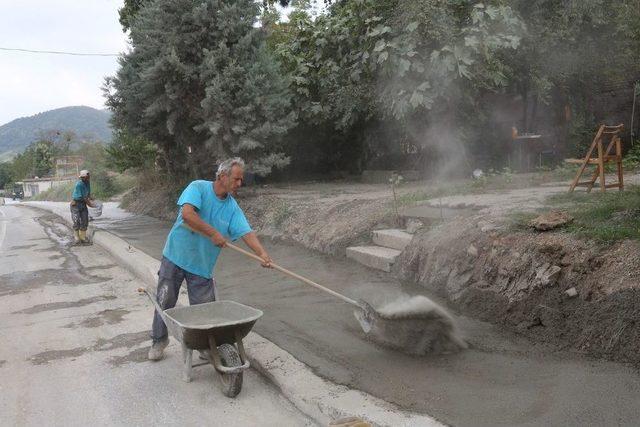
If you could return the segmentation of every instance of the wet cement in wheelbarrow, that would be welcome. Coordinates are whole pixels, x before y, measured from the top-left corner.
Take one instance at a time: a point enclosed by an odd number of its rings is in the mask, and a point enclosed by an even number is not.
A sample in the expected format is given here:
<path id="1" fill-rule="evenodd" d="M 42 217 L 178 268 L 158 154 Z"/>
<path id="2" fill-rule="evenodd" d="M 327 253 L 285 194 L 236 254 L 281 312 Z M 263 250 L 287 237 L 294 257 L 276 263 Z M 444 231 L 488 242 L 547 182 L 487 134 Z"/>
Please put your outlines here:
<path id="1" fill-rule="evenodd" d="M 350 306 L 274 271 L 267 271 L 247 261 L 241 254 L 225 251 L 219 261 L 216 277 L 222 297 L 262 309 L 265 313 L 253 329 L 289 352 L 320 375 L 337 383 L 361 390 L 411 410 L 428 413 L 447 423 L 460 426 L 564 425 L 634 425 L 640 417 L 640 376 L 635 369 L 621 364 L 589 360 L 531 345 L 528 341 L 490 325 L 452 313 L 471 348 L 456 355 L 414 357 L 378 347 L 365 339 Z M 266 244 L 267 248 L 276 262 L 350 297 L 366 299 L 376 307 L 402 293 L 424 293 L 423 289 L 400 285 L 388 275 L 362 267 L 347 259 L 328 257 L 298 246 Z M 151 219 L 147 222 L 138 218 L 133 228 L 124 221 L 114 225 L 113 232 L 160 260 L 164 240 L 171 224 Z"/>
<path id="2" fill-rule="evenodd" d="M 187 306 L 172 309 L 167 312 L 175 321 L 185 326 L 194 328 L 217 327 L 232 324 L 239 324 L 251 322 L 260 317 L 261 313 L 253 308 L 244 306 L 230 301 L 222 301 L 222 303 L 215 303 L 214 309 L 207 305 Z"/>

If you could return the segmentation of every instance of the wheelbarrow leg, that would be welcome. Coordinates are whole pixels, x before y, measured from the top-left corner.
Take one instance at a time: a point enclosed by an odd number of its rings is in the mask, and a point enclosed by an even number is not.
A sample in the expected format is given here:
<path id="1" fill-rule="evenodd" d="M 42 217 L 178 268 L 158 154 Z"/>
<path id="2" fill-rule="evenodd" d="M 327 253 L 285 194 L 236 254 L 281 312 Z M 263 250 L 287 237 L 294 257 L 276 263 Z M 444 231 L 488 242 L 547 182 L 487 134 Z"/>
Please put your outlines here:
<path id="1" fill-rule="evenodd" d="M 191 382 L 192 360 L 193 352 L 194 351 L 186 347 L 183 341 L 182 346 L 183 360 L 184 364 L 183 369 L 183 378 L 185 382 Z"/>
<path id="2" fill-rule="evenodd" d="M 239 331 L 236 331 L 235 336 L 236 340 L 236 344 L 240 358 L 241 363 L 243 364 L 247 361 L 247 357 L 245 351 L 243 343 L 242 338 L 240 335 Z"/>
<path id="3" fill-rule="evenodd" d="M 211 358 L 211 362 L 216 368 L 220 366 L 222 366 L 222 364 L 215 339 L 212 334 L 208 336 L 209 348 L 209 353 Z"/>

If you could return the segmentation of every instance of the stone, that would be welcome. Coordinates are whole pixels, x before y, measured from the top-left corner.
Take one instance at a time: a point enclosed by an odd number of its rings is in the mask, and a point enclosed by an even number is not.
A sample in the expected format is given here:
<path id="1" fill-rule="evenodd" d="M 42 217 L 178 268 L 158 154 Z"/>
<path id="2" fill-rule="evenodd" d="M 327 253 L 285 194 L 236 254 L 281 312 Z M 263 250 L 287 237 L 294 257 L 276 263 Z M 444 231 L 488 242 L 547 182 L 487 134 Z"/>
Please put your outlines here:
<path id="1" fill-rule="evenodd" d="M 560 273 L 562 269 L 558 266 L 554 265 L 545 264 L 536 270 L 536 277 L 540 284 L 544 285 L 555 284 Z"/>
<path id="2" fill-rule="evenodd" d="M 407 221 L 406 226 L 406 232 L 410 234 L 415 234 L 420 228 L 424 227 L 424 224 L 419 220 L 413 218 L 409 218 Z"/>
<path id="3" fill-rule="evenodd" d="M 578 294 L 578 293 L 575 287 L 573 287 L 571 288 L 566 290 L 565 293 L 568 297 L 572 298 L 577 296 Z"/>
<path id="4" fill-rule="evenodd" d="M 567 213 L 562 211 L 550 211 L 539 216 L 534 219 L 530 222 L 530 226 L 539 231 L 548 231 L 565 225 L 573 221 L 574 218 Z"/>
<path id="5" fill-rule="evenodd" d="M 493 231 L 498 230 L 498 228 L 496 225 L 492 224 L 489 224 L 485 225 L 480 228 L 481 232 L 486 233 Z"/>
<path id="6" fill-rule="evenodd" d="M 477 257 L 478 255 L 478 250 L 473 244 L 468 247 L 467 252 L 468 255 L 473 257 Z"/>
<path id="7" fill-rule="evenodd" d="M 377 246 L 359 246 L 357 247 L 348 247 L 346 250 L 346 256 L 359 262 L 367 266 L 384 271 L 389 272 L 397 257 L 400 255 L 401 251 L 389 248 Z"/>
<path id="8" fill-rule="evenodd" d="M 398 229 L 386 229 L 384 230 L 373 230 L 373 241 L 375 245 L 390 248 L 402 251 L 410 244 L 413 235 Z"/>

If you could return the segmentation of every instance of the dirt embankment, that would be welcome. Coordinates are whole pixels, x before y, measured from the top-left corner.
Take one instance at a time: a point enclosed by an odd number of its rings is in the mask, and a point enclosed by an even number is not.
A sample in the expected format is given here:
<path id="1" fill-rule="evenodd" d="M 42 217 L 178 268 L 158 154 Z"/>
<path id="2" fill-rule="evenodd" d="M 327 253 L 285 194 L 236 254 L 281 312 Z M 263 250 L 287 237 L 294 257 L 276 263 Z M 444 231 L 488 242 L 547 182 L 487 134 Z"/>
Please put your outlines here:
<path id="1" fill-rule="evenodd" d="M 371 200 L 354 199 L 338 200 L 327 198 L 323 201 L 304 198 L 283 198 L 273 195 L 269 196 L 253 195 L 239 200 L 251 224 L 263 235 L 298 243 L 308 248 L 335 255 L 343 255 L 346 247 L 360 243 L 370 242 L 372 229 L 388 226 L 393 222 L 390 208 L 386 201 L 377 199 Z"/>
<path id="2" fill-rule="evenodd" d="M 264 236 L 301 244 L 308 248 L 335 255 L 343 255 L 346 247 L 359 243 L 370 242 L 372 230 L 376 228 L 389 227 L 394 223 L 390 191 L 386 186 L 358 185 L 345 191 L 320 184 L 289 188 L 267 189 L 243 189 L 236 198 L 254 229 Z M 171 221 L 175 219 L 177 212 L 175 201 L 179 196 L 179 191 L 162 187 L 142 190 L 138 188 L 131 191 L 123 198 L 121 206 L 129 211 Z"/>
<path id="3" fill-rule="evenodd" d="M 622 361 L 640 363 L 640 248 L 638 242 L 626 241 L 609 246 L 603 246 L 562 233 L 510 232 L 481 232 L 473 219 L 448 223 L 434 229 L 419 231 L 395 265 L 397 275 L 404 279 L 416 282 L 444 297 L 463 312 L 472 316 L 508 327 L 537 341 L 547 342 L 593 356 Z"/>

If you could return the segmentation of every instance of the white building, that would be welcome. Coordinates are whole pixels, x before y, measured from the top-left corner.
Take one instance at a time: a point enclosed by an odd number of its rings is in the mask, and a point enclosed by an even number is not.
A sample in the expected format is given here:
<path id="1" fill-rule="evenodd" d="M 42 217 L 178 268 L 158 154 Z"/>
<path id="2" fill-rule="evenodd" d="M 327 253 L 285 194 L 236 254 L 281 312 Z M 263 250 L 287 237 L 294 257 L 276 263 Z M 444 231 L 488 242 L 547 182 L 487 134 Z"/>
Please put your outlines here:
<path id="1" fill-rule="evenodd" d="M 70 182 L 74 182 L 76 178 L 74 177 L 63 178 L 49 177 L 36 177 L 32 179 L 25 179 L 21 182 L 16 182 L 16 184 L 22 185 L 25 198 L 29 198 L 35 196 L 40 193 L 60 185 L 63 185 Z"/>

